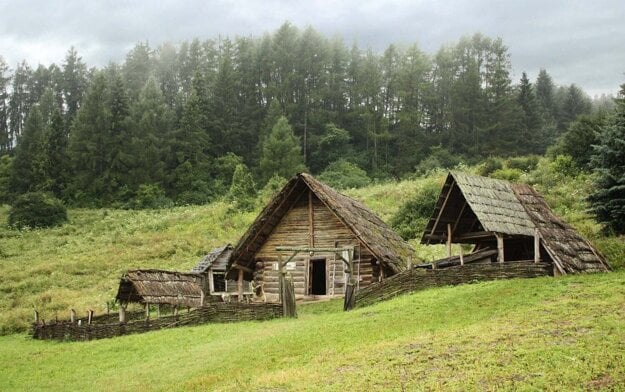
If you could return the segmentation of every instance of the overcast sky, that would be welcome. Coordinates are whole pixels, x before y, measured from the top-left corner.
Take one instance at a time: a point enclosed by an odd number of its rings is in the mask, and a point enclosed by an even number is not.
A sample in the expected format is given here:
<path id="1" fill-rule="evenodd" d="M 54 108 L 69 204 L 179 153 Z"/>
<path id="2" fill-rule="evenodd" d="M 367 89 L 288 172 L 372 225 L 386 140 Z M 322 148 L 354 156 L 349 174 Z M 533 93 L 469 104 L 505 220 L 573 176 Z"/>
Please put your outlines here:
<path id="1" fill-rule="evenodd" d="M 226 1 L 174 0 L 95 1 L 83 0 L 49 1 L 16 1 L 0 0 L 0 53 L 13 69 L 17 62 L 24 59 L 32 65 L 61 63 L 69 47 L 74 46 L 89 65 L 103 66 L 110 61 L 121 62 L 128 50 L 140 41 L 148 41 L 153 48 L 166 41 L 175 42 L 197 38 L 203 39 L 221 36 L 257 36 L 274 31 L 286 20 L 301 28 L 309 25 L 329 36 L 340 35 L 348 45 L 355 41 L 361 46 L 381 51 L 390 43 L 403 44 L 418 43 L 427 53 L 434 53 L 442 44 L 455 42 L 462 36 L 480 32 L 491 37 L 501 37 L 510 50 L 515 82 L 525 70 L 533 79 L 540 68 L 546 68 L 557 84 L 576 83 L 592 95 L 603 93 L 616 93 L 620 84 L 625 83 L 625 0 L 518 1 L 504 0 L 441 1 L 395 0 L 382 1 L 352 0 L 343 1 L 249 0 Z"/>

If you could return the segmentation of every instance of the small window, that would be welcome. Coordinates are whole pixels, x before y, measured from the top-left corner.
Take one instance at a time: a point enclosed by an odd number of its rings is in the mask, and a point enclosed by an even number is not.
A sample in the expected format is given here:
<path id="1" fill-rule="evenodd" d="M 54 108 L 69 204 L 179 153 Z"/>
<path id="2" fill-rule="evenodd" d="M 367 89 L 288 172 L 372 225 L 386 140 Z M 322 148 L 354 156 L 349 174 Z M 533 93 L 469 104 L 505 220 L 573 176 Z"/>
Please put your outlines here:
<path id="1" fill-rule="evenodd" d="M 221 273 L 219 274 L 213 273 L 213 288 L 214 292 L 225 292 L 226 290 L 226 285 L 225 274 Z"/>

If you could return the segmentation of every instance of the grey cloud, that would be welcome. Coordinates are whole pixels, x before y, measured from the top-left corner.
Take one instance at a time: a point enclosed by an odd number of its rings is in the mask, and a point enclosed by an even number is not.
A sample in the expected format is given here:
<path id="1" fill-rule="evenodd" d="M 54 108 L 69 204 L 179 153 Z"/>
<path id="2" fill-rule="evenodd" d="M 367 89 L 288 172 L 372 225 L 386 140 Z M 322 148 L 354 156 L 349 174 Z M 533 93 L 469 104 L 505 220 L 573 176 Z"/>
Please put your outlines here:
<path id="1" fill-rule="evenodd" d="M 257 36 L 273 31 L 287 20 L 302 28 L 310 25 L 324 34 L 341 36 L 348 45 L 353 41 L 381 52 L 389 43 L 408 44 L 416 42 L 429 53 L 434 53 L 442 44 L 454 42 L 463 35 L 479 32 L 492 37 L 501 37 L 509 48 L 516 78 L 523 70 L 534 76 L 540 68 L 546 68 L 557 82 L 563 84 L 576 83 L 591 93 L 615 92 L 625 80 L 625 4 L 622 0 L 574 1 L 531 0 L 522 2 L 492 0 L 458 1 L 387 0 L 381 1 L 326 1 L 322 0 L 304 1 L 275 0 L 205 1 L 198 0 L 180 1 L 68 1 L 58 2 L 34 1 L 0 1 L 0 53 L 12 66 L 23 58 L 32 63 L 61 62 L 67 49 L 73 45 L 90 65 L 103 65 L 110 61 L 121 61 L 129 48 L 139 41 L 148 41 L 153 47 L 167 41 L 174 42 L 195 38 L 212 38 L 218 36 L 252 35 Z"/>

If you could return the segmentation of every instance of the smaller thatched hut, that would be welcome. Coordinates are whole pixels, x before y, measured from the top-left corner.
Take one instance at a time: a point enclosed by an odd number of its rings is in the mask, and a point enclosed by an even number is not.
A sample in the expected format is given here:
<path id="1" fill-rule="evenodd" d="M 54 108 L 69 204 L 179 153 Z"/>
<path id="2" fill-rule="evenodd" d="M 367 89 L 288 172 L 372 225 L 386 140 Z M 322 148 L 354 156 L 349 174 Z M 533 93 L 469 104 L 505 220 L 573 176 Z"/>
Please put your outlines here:
<path id="1" fill-rule="evenodd" d="M 129 303 L 158 304 L 167 304 L 175 306 L 202 307 L 205 301 L 205 294 L 203 289 L 205 277 L 200 274 L 194 273 L 188 273 L 152 269 L 148 270 L 131 270 L 124 274 L 121 279 L 116 299 L 123 306 Z"/>

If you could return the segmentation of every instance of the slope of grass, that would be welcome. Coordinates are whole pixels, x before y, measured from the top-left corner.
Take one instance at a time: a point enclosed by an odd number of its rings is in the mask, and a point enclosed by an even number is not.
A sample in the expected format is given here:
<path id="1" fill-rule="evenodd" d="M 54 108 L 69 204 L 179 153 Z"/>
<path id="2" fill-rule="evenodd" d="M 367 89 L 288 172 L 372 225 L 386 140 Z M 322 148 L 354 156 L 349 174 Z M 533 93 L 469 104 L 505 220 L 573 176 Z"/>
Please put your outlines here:
<path id="1" fill-rule="evenodd" d="M 344 313 L 337 302 L 301 306 L 299 319 L 190 327 L 83 343 L 62 343 L 34 341 L 20 335 L 0 337 L 0 390 L 66 390 L 70 385 L 73 390 L 200 390 L 233 391 L 245 390 L 272 391 L 321 390 L 333 391 L 356 390 L 567 390 L 624 390 L 625 384 L 625 271 L 609 274 L 500 281 L 434 289 L 403 296 L 377 305 Z"/>

